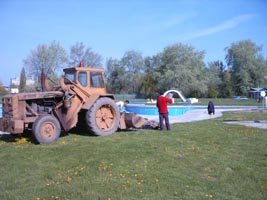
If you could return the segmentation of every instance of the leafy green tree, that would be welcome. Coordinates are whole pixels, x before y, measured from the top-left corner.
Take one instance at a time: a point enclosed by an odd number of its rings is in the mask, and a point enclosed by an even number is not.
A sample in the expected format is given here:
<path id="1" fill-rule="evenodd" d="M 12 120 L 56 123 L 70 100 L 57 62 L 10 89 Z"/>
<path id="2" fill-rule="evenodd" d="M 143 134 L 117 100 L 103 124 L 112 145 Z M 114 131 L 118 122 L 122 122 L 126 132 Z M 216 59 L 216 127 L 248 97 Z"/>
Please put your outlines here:
<path id="1" fill-rule="evenodd" d="M 86 48 L 84 44 L 81 42 L 77 42 L 75 45 L 71 46 L 70 51 L 70 60 L 69 65 L 70 67 L 77 66 L 82 62 L 84 63 L 84 67 L 98 68 L 102 68 L 102 56 L 96 53 L 90 48 Z"/>
<path id="2" fill-rule="evenodd" d="M 205 65 L 203 61 L 205 53 L 204 51 L 198 51 L 193 47 L 189 45 L 185 45 L 180 43 L 166 47 L 161 55 L 161 60 L 157 70 L 162 75 L 159 79 L 158 86 L 161 90 L 166 90 L 172 88 L 176 88 L 182 91 L 187 95 L 193 94 L 199 96 L 206 93 L 208 89 L 207 84 L 207 79 L 205 75 Z"/>
<path id="3" fill-rule="evenodd" d="M 249 72 L 245 70 L 242 70 L 238 73 L 236 73 L 236 78 L 237 78 L 235 87 L 236 89 L 235 91 L 237 94 L 246 95 L 249 90 L 253 85 L 249 82 L 251 82 L 251 78 Z"/>
<path id="4" fill-rule="evenodd" d="M 248 90 L 252 87 L 258 87 L 263 86 L 264 82 L 264 77 L 267 73 L 267 66 L 262 53 L 262 47 L 257 45 L 250 40 L 244 40 L 234 43 L 232 43 L 230 47 L 226 48 L 227 52 L 226 59 L 227 64 L 230 69 L 232 73 L 232 77 L 233 89 L 236 95 L 247 95 Z"/>
<path id="5" fill-rule="evenodd" d="M 233 96 L 232 83 L 231 72 L 228 70 L 224 70 L 221 76 L 222 83 L 221 84 L 219 90 L 219 95 L 220 97 L 224 97 L 224 98 Z"/>
<path id="6" fill-rule="evenodd" d="M 225 71 L 225 67 L 221 61 L 216 61 L 214 62 L 209 62 L 208 65 L 207 70 L 207 74 L 209 94 L 208 96 L 212 98 L 217 98 L 218 96 L 223 97 L 224 90 L 225 88 L 225 84 L 224 79 L 223 81 Z"/>
<path id="7" fill-rule="evenodd" d="M 108 83 L 107 87 L 109 92 L 114 93 L 125 93 L 125 87 L 127 80 L 126 76 L 126 72 L 124 68 L 120 65 L 120 61 L 110 58 L 107 61 L 107 68 L 106 72 L 107 82 Z"/>
<path id="8" fill-rule="evenodd" d="M 137 93 L 141 92 L 139 90 L 143 75 L 144 75 L 144 61 L 141 53 L 134 51 L 127 51 L 124 55 L 120 60 L 112 59 L 113 58 L 108 59 L 107 64 L 107 70 L 106 75 L 108 83 L 108 88 L 114 92 L 121 93 Z"/>
<path id="9" fill-rule="evenodd" d="M 125 87 L 129 94 L 130 93 L 136 93 L 140 92 L 137 90 L 139 89 L 141 80 L 144 73 L 144 60 L 141 53 L 140 53 L 136 51 L 126 51 L 120 62 L 122 67 L 125 69 L 126 73 L 126 83 Z"/>
<path id="10" fill-rule="evenodd" d="M 20 92 L 24 92 L 26 87 L 26 80 L 27 80 L 26 76 L 26 72 L 24 67 L 23 67 L 20 74 L 20 79 L 19 90 Z"/>
<path id="11" fill-rule="evenodd" d="M 223 97 L 230 97 L 233 95 L 232 88 L 231 72 L 228 70 L 226 70 L 226 66 L 222 63 L 224 62 L 218 60 L 218 61 L 208 63 L 207 73 L 208 79 L 208 85 L 209 91 L 208 96 L 212 98 Z"/>
<path id="12" fill-rule="evenodd" d="M 66 64 L 68 60 L 68 57 L 66 52 L 62 46 L 54 41 L 49 45 L 43 44 L 38 45 L 36 49 L 32 50 L 30 54 L 24 61 L 24 66 L 28 68 L 29 70 L 29 74 L 34 76 L 39 78 L 43 68 L 46 75 L 46 76 L 50 77 L 55 74 L 57 74 L 58 70 Z"/>
<path id="13" fill-rule="evenodd" d="M 142 78 L 139 91 L 140 91 L 140 93 L 150 97 L 151 98 L 155 98 L 155 94 L 157 89 L 157 84 L 159 76 L 160 77 L 158 73 L 155 70 L 155 66 L 156 68 L 157 64 L 158 57 L 156 56 L 151 57 L 146 57 L 144 63 L 145 61 L 145 73 L 143 77 Z"/>

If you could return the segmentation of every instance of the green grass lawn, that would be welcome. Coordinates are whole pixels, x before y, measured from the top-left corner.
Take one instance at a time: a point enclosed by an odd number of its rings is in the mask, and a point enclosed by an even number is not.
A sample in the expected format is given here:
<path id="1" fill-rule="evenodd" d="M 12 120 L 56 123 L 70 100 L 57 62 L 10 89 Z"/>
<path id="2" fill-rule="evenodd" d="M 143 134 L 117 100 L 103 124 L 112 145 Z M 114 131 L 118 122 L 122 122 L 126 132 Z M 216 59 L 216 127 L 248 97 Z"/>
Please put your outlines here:
<path id="1" fill-rule="evenodd" d="M 260 112 L 226 112 L 223 117 L 204 121 L 189 123 L 178 123 L 172 125 L 172 131 L 143 130 L 118 132 L 113 135 L 105 137 L 92 137 L 81 134 L 73 133 L 60 138 L 57 142 L 47 145 L 36 145 L 25 138 L 15 138 L 11 136 L 2 136 L 0 142 L 0 199 L 7 200 L 51 200 L 55 199 L 66 200 L 132 200 L 140 199 L 155 200 L 172 199 L 195 200 L 215 199 L 238 200 L 267 199 L 267 131 L 263 129 L 253 128 L 237 125 L 224 124 L 224 121 L 235 120 L 267 120 L 267 112 Z"/>

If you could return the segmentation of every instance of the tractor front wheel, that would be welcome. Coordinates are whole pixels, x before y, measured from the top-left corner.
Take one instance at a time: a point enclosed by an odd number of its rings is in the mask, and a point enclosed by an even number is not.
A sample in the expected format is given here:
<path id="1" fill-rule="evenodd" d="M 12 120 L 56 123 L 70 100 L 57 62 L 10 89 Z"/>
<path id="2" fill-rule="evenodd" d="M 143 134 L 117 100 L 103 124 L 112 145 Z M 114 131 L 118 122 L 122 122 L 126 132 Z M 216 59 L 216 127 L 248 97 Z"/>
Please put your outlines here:
<path id="1" fill-rule="evenodd" d="M 33 124 L 32 131 L 35 138 L 38 143 L 43 144 L 50 143 L 55 141 L 59 138 L 61 130 L 60 124 L 58 120 L 53 116 L 49 115 L 44 115 L 37 118 L 37 119 Z"/>
<path id="2" fill-rule="evenodd" d="M 103 98 L 99 98 L 87 112 L 86 115 L 86 123 L 89 130 L 92 134 L 100 136 L 104 136 L 109 135 L 117 131 L 119 124 L 120 113 L 118 107 L 113 99 L 106 97 L 101 97 Z"/>

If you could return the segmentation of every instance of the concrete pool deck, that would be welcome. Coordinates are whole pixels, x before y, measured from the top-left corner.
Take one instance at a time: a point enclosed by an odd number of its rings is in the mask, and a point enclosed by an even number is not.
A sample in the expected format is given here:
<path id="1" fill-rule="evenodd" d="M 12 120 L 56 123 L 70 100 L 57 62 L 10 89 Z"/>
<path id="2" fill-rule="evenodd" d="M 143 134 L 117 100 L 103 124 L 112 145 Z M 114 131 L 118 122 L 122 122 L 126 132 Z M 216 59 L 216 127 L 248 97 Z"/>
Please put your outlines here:
<path id="1" fill-rule="evenodd" d="M 182 123 L 198 121 L 204 120 L 208 120 L 210 119 L 210 115 L 209 117 L 207 110 L 202 109 L 200 110 L 195 110 L 189 111 L 182 115 L 176 116 L 175 117 L 171 116 L 169 118 L 171 124 L 176 123 Z M 267 129 L 267 118 L 266 120 L 258 121 L 236 121 L 226 122 L 224 123 L 233 124 L 237 124 L 242 125 L 259 128 L 263 129 Z M 238 108 L 226 109 L 219 109 L 217 108 L 215 112 L 215 115 L 212 115 L 212 119 L 220 117 L 223 115 L 223 112 L 232 111 L 245 110 L 249 110 L 247 109 Z M 149 120 L 159 121 L 158 116 L 146 115 L 140 115 L 143 117 L 148 119 Z"/>

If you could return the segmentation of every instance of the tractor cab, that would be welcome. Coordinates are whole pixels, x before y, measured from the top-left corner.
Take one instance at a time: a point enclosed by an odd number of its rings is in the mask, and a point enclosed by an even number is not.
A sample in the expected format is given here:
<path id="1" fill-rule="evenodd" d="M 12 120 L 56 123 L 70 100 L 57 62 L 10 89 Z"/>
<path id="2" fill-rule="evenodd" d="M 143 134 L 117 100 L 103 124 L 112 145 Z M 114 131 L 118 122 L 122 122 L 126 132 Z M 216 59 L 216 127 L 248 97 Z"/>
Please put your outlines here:
<path id="1" fill-rule="evenodd" d="M 78 67 L 76 68 L 68 68 L 64 69 L 63 84 L 64 85 L 69 88 L 70 86 L 75 85 L 81 89 L 84 90 L 89 93 L 102 93 L 100 94 L 106 93 L 106 89 L 104 79 L 104 69 L 86 68 L 82 67 Z M 64 88 L 66 87 L 61 87 Z"/>

